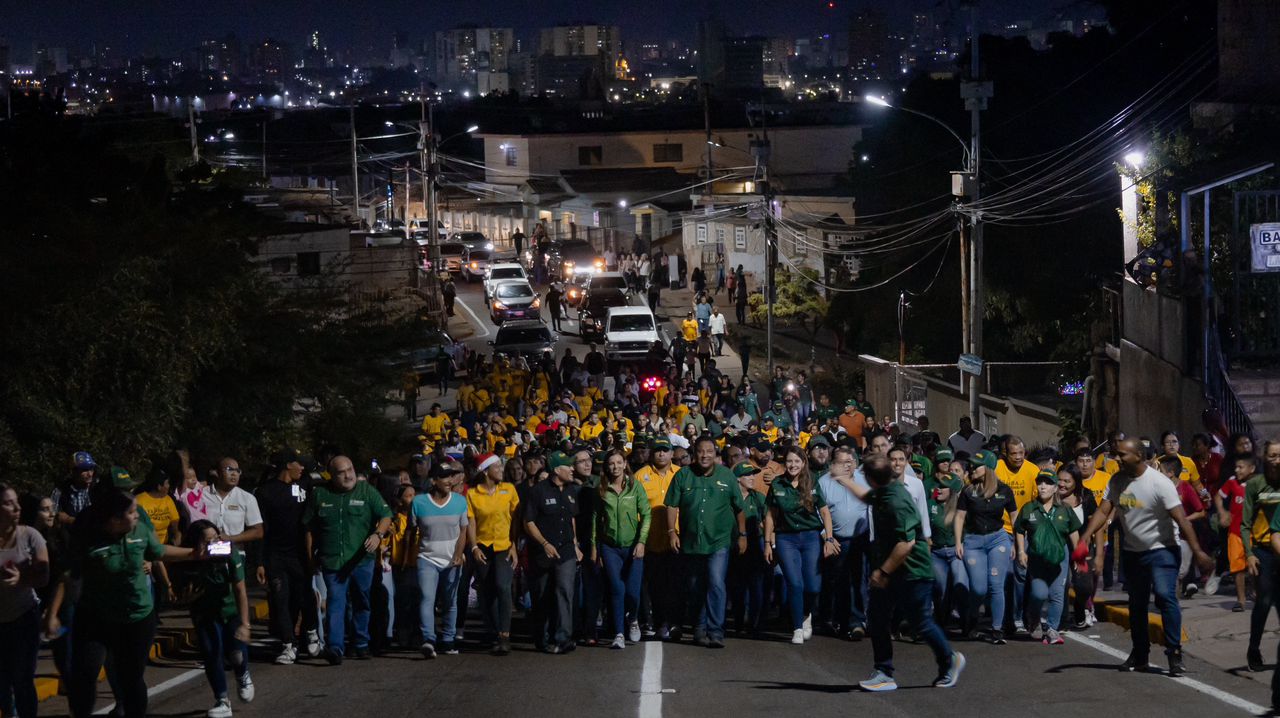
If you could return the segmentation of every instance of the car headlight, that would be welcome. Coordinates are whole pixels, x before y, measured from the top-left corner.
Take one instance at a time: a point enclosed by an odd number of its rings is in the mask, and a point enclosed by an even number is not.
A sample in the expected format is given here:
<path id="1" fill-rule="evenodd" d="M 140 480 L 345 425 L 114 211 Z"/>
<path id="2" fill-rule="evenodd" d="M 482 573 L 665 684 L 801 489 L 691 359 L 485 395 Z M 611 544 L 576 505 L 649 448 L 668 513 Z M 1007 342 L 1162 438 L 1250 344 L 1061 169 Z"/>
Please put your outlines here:
<path id="1" fill-rule="evenodd" d="M 474 262 L 470 262 L 469 266 L 473 271 L 478 269 L 478 263 L 473 261 Z"/>
<path id="2" fill-rule="evenodd" d="M 541 303 L 540 298 L 535 298 L 529 306 L 533 309 L 539 309 Z"/>
<path id="3" fill-rule="evenodd" d="M 593 263 L 596 269 L 599 270 L 603 269 L 605 265 L 603 258 L 596 258 Z"/>
<path id="4" fill-rule="evenodd" d="M 495 310 L 505 310 L 508 308 L 506 304 L 500 301 L 495 300 L 492 305 Z"/>
<path id="5" fill-rule="evenodd" d="M 491 242 L 487 242 L 484 246 L 485 249 L 491 250 L 494 248 L 494 244 Z"/>

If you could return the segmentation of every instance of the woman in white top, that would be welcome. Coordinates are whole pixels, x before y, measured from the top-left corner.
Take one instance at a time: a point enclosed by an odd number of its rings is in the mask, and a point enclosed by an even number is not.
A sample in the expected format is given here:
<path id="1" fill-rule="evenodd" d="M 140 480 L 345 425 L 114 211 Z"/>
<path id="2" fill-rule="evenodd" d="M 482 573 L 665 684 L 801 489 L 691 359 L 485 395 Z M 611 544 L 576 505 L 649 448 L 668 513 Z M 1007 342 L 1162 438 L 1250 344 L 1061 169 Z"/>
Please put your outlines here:
<path id="1" fill-rule="evenodd" d="M 44 538 L 34 527 L 19 524 L 21 512 L 17 492 L 6 484 L 0 484 L 0 645 L 5 646 L 0 652 L 0 711 L 6 715 L 35 716 L 38 702 L 34 680 L 40 639 L 41 615 L 36 591 L 49 581 L 49 558 Z"/>

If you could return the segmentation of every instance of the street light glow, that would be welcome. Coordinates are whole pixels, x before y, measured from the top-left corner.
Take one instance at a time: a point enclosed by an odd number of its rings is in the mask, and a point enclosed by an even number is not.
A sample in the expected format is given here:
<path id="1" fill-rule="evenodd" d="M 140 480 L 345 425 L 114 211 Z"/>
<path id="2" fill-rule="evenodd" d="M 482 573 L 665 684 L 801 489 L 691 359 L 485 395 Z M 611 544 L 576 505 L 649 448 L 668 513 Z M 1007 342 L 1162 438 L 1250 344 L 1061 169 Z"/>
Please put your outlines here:
<path id="1" fill-rule="evenodd" d="M 475 132 L 479 130 L 479 126 L 477 125 L 472 125 L 466 129 L 466 133 L 471 133 Z"/>
<path id="2" fill-rule="evenodd" d="M 870 95 L 869 94 L 864 96 L 865 101 L 874 105 L 884 107 L 891 107 L 890 103 L 882 97 Z"/>
<path id="3" fill-rule="evenodd" d="M 1133 151 L 1126 154 L 1124 157 L 1126 164 L 1135 169 L 1141 168 L 1145 162 L 1145 154 L 1140 151 Z"/>

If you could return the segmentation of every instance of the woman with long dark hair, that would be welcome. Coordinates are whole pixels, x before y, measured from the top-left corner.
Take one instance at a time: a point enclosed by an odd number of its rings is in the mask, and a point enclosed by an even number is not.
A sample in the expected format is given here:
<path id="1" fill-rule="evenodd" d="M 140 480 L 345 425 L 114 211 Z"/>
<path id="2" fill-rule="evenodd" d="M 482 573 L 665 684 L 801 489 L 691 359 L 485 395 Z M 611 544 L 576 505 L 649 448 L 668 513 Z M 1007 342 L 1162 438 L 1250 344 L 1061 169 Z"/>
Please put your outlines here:
<path id="1" fill-rule="evenodd" d="M 792 445 L 784 453 L 784 474 L 774 479 L 770 484 L 766 500 L 769 511 L 765 518 L 765 559 L 771 563 L 776 559 L 781 566 L 787 589 L 787 606 L 793 629 L 791 643 L 799 645 L 812 637 L 812 611 L 821 589 L 821 580 L 818 568 L 821 559 L 839 553 L 839 545 L 833 534 L 831 515 L 821 490 L 808 468 L 808 457 L 802 448 Z"/>
<path id="2" fill-rule="evenodd" d="M 964 633 L 973 632 L 979 606 L 986 602 L 992 622 L 991 642 L 996 645 L 1006 644 L 1002 629 L 1005 611 L 1005 579 L 1011 567 L 1012 538 L 1004 528 L 1004 515 L 1015 518 L 1018 510 L 1012 489 L 997 478 L 995 471 L 997 462 L 995 455 L 987 450 L 980 450 L 970 457 L 969 484 L 961 490 L 954 518 L 954 528 L 957 557 L 964 561 L 969 577 L 969 602 L 963 622 Z"/>
<path id="3" fill-rule="evenodd" d="M 629 470 L 625 453 L 619 449 L 611 449 L 604 456 L 604 475 L 598 486 L 599 502 L 592 526 L 592 559 L 603 569 L 609 596 L 609 613 L 614 636 L 610 649 L 623 649 L 626 644 L 625 627 L 633 644 L 641 639 L 638 617 L 644 553 L 651 521 L 651 508 L 645 490 L 634 478 Z"/>
<path id="4" fill-rule="evenodd" d="M 190 577 L 193 594 L 190 610 L 200 649 L 203 655 L 206 676 L 215 699 L 215 705 L 206 713 L 211 718 L 229 718 L 232 714 L 228 693 L 224 657 L 228 658 L 236 675 L 240 700 L 250 702 L 256 693 L 250 676 L 247 645 L 250 639 L 250 616 L 245 580 L 244 558 L 240 551 L 225 541 L 228 554 L 197 564 Z M 201 519 L 192 523 L 182 536 L 182 546 L 201 555 L 210 554 L 209 547 L 218 540 L 218 529 L 211 521 Z"/>

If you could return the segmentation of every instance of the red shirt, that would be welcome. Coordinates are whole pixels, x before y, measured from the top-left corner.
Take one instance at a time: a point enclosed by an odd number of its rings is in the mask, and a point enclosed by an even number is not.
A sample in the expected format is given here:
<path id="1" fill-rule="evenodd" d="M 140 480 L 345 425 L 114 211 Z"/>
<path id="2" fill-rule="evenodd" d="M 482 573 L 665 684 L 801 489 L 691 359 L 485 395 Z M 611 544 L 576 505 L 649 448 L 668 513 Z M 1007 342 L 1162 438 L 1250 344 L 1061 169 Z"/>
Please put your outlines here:
<path id="1" fill-rule="evenodd" d="M 1189 481 L 1179 481 L 1177 485 L 1177 492 L 1184 510 L 1188 516 L 1200 512 L 1205 511 L 1205 506 L 1198 494 Z"/>
<path id="2" fill-rule="evenodd" d="M 1245 489 L 1233 475 L 1220 489 L 1219 494 L 1230 511 L 1231 521 L 1229 529 L 1231 534 L 1239 536 L 1241 531 L 1243 508 L 1245 497 Z"/>
<path id="3" fill-rule="evenodd" d="M 1218 484 L 1220 478 L 1220 474 L 1222 459 L 1221 455 L 1210 453 L 1208 460 L 1202 461 L 1197 459 L 1195 462 L 1202 484 L 1209 493 L 1210 497 L 1220 488 Z"/>

